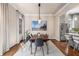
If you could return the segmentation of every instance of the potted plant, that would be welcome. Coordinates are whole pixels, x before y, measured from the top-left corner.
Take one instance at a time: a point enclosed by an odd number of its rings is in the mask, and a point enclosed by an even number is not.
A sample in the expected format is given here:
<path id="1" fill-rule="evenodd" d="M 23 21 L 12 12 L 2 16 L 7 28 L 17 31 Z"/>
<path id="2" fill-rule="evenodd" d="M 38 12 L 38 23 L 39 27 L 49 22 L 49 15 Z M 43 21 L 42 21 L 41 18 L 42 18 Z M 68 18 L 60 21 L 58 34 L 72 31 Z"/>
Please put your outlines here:
<path id="1" fill-rule="evenodd" d="M 27 29 L 25 33 L 26 37 L 30 35 L 30 33 Z"/>
<path id="2" fill-rule="evenodd" d="M 78 33 L 79 35 L 79 28 L 73 28 L 72 30 Z"/>

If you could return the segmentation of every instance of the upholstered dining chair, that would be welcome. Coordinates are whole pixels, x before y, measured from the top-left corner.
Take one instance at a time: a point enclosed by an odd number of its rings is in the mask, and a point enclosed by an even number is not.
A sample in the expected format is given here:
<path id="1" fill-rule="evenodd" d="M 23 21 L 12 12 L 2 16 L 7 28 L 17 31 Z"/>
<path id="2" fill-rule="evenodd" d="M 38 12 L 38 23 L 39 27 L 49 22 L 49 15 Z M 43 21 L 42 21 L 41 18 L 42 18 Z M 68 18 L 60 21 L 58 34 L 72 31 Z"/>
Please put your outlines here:
<path id="1" fill-rule="evenodd" d="M 69 43 L 69 39 L 71 39 L 70 35 L 66 34 L 64 35 L 67 45 Z"/>
<path id="2" fill-rule="evenodd" d="M 73 36 L 74 44 L 74 50 L 77 50 L 75 49 L 79 50 L 79 36 Z"/>
<path id="3" fill-rule="evenodd" d="M 36 38 L 36 35 L 32 35 L 31 33 L 31 37 L 29 41 L 30 41 L 30 43 L 31 53 L 32 55 L 32 43 L 34 43 Z"/>
<path id="4" fill-rule="evenodd" d="M 31 37 L 29 34 L 26 38 L 26 39 L 23 40 L 24 45 L 27 41 L 28 43 L 28 41 Z"/>
<path id="5" fill-rule="evenodd" d="M 42 49 L 43 55 L 44 57 L 44 52 L 43 47 L 44 43 L 42 38 L 37 38 L 35 41 L 35 47 L 36 45 L 35 50 L 34 56 L 35 56 L 37 49 L 37 47 L 41 47 Z"/>
<path id="6" fill-rule="evenodd" d="M 22 50 L 24 50 L 22 49 L 26 47 L 26 41 L 27 43 L 30 38 L 31 38 L 29 34 L 26 38 L 27 39 L 22 40 L 22 42 L 20 44 Z"/>
<path id="7" fill-rule="evenodd" d="M 25 40 L 24 43 L 26 43 L 31 37 L 32 36 L 28 35 Z"/>

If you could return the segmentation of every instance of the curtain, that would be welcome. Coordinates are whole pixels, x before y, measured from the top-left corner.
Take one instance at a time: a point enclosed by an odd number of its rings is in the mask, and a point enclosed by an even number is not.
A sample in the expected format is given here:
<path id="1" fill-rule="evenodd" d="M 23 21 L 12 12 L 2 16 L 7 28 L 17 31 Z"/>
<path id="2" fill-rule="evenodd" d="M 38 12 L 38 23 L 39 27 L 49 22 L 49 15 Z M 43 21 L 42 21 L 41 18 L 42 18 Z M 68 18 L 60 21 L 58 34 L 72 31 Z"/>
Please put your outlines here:
<path id="1" fill-rule="evenodd" d="M 7 4 L 2 3 L 1 5 L 0 3 L 0 55 L 3 55 L 4 52 L 8 50 L 9 50 L 9 45 L 8 32 L 8 4 L 6 3 Z"/>
<path id="2" fill-rule="evenodd" d="M 11 47 L 18 43 L 19 43 L 20 40 L 19 35 L 19 15 L 20 15 L 22 14 L 18 14 L 16 11 L 16 9 L 15 9 L 10 5 L 7 3 L 1 3 L 0 6 L 0 55 L 4 55 L 2 54 L 10 49 L 10 47 Z M 23 29 L 22 33 L 24 37 L 24 27 L 21 28 Z M 24 26 L 24 20 L 23 19 L 24 15 L 22 18 L 23 22 L 22 25 Z"/>
<path id="3" fill-rule="evenodd" d="M 5 4 L 2 4 L 1 8 L 2 6 L 2 10 L 3 22 L 3 37 L 4 35 L 3 42 L 3 53 L 9 50 L 10 46 L 9 48 L 9 40 L 10 42 L 9 38 L 8 34 L 9 36 L 8 31 L 9 31 L 8 28 L 8 23 L 9 17 L 8 4 L 6 2 Z"/>

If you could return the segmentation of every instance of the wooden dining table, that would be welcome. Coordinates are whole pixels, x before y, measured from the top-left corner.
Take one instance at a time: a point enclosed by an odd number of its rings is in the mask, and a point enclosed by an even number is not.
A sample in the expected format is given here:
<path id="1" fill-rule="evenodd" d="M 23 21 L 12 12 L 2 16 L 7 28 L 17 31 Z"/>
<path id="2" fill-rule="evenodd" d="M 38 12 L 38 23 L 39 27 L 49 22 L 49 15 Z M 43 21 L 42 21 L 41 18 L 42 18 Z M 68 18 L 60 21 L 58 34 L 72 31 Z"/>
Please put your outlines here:
<path id="1" fill-rule="evenodd" d="M 48 43 L 46 43 L 50 40 L 47 38 L 43 38 L 44 43 L 46 44 L 47 50 L 47 55 L 49 52 Z M 30 43 L 31 51 L 31 55 L 32 53 L 32 43 L 35 43 L 36 38 L 32 38 L 28 41 L 32 42 Z"/>

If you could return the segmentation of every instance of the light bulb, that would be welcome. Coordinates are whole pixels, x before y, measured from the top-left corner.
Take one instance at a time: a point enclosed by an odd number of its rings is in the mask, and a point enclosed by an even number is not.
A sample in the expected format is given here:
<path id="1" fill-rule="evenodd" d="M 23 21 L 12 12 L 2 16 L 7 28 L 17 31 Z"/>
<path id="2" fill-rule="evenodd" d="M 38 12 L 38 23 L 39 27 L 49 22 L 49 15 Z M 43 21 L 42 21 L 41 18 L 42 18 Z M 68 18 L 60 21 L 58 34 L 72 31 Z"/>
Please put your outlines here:
<path id="1" fill-rule="evenodd" d="M 77 17 L 75 17 L 74 20 L 77 21 Z"/>
<path id="2" fill-rule="evenodd" d="M 41 20 L 38 20 L 39 25 L 41 22 Z"/>

